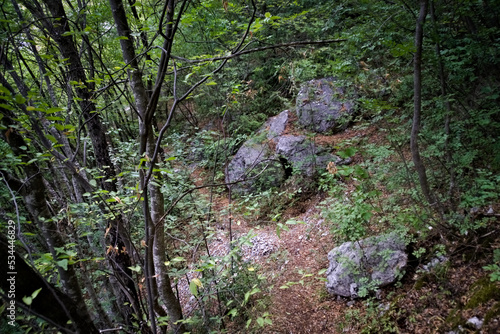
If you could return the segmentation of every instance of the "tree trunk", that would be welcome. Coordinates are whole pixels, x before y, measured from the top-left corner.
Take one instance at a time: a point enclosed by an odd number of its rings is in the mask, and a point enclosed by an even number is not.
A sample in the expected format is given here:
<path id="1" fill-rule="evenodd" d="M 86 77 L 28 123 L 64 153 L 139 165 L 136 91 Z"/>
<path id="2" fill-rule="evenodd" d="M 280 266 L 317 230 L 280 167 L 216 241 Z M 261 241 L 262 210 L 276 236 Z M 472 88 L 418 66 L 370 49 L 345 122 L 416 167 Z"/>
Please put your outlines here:
<path id="1" fill-rule="evenodd" d="M 2 132 L 2 137 L 11 148 L 14 154 L 20 157 L 25 164 L 24 171 L 26 174 L 26 180 L 20 190 L 27 208 L 34 222 L 36 222 L 42 234 L 54 261 L 57 261 L 58 255 L 55 250 L 56 247 L 64 248 L 65 243 L 60 235 L 47 206 L 46 197 L 47 191 L 42 176 L 36 164 L 27 162 L 32 158 L 20 147 L 27 146 L 21 134 L 9 126 L 15 123 L 10 116 L 7 111 L 2 108 L 2 114 L 4 114 L 2 121 L 8 130 Z M 92 321 L 87 309 L 85 303 L 73 265 L 67 264 L 67 270 L 59 265 L 57 267 L 61 283 L 66 294 L 72 301 L 72 306 L 78 314 L 79 319 L 73 319 L 76 326 L 77 330 L 90 333 L 98 333 L 97 329 Z M 88 330 L 83 331 L 87 326 Z M 85 324 L 85 327 L 79 327 Z"/>
<path id="2" fill-rule="evenodd" d="M 55 40 L 63 57 L 68 59 L 67 64 L 68 81 L 74 81 L 82 84 L 75 86 L 75 91 L 78 98 L 78 103 L 91 139 L 97 164 L 103 176 L 100 180 L 102 189 L 111 192 L 116 192 L 116 174 L 110 158 L 105 131 L 96 110 L 96 106 L 93 102 L 93 94 L 94 84 L 87 81 L 87 77 L 78 52 L 70 32 L 69 23 L 61 0 L 43 0 L 50 12 L 51 20 L 44 14 L 42 8 L 37 2 L 23 1 L 24 5 L 41 21 L 53 40 Z M 111 229 L 108 234 L 112 247 L 117 251 L 108 253 L 108 258 L 122 287 L 122 301 L 131 303 L 134 311 L 128 306 L 122 305 L 123 308 L 128 308 L 126 321 L 130 325 L 132 321 L 132 313 L 135 312 L 139 318 L 141 317 L 138 296 L 134 281 L 132 279 L 132 273 L 129 268 L 132 264 L 129 254 L 133 252 L 132 244 L 128 239 L 126 230 L 123 223 L 123 218 L 119 214 L 109 221 Z M 52 24 L 52 20 L 56 20 L 56 24 Z"/>
<path id="3" fill-rule="evenodd" d="M 410 144 L 412 154 L 412 158 L 418 175 L 420 186 L 423 194 L 427 202 L 431 205 L 435 205 L 428 182 L 425 166 L 420 155 L 418 143 L 418 138 L 420 129 L 421 113 L 421 102 L 422 98 L 421 93 L 421 69 L 422 55 L 423 33 L 423 27 L 427 10 L 427 0 L 420 0 L 420 13 L 416 23 L 415 42 L 416 51 L 414 57 L 414 108 L 413 121 L 411 133 Z"/>
<path id="4" fill-rule="evenodd" d="M 153 308 L 156 290 L 158 290 L 162 301 L 165 305 L 170 319 L 170 324 L 176 333 L 183 333 L 185 329 L 183 324 L 178 322 L 182 317 L 182 309 L 171 287 L 170 278 L 164 269 L 165 255 L 165 249 L 163 231 L 163 223 L 158 221 L 164 211 L 164 200 L 159 187 L 149 183 L 148 169 L 155 165 L 156 161 L 151 160 L 146 166 L 142 166 L 140 176 L 140 185 L 144 196 L 143 211 L 145 222 L 146 248 L 144 265 L 150 310 L 150 319 L 155 329 L 154 312 Z M 156 108 L 155 98 L 159 93 L 166 69 L 166 63 L 169 57 L 163 52 L 160 62 L 165 68 L 159 70 L 154 92 L 151 100 L 148 96 L 137 61 L 133 40 L 122 0 L 109 0 L 117 28 L 118 35 L 126 38 L 120 40 L 123 57 L 129 68 L 128 73 L 131 90 L 134 96 L 139 119 L 140 153 L 142 157 L 146 153 L 146 160 L 153 158 L 156 141 L 152 129 L 152 121 Z M 171 27 L 174 9 L 172 0 L 168 0 L 168 9 L 167 26 Z"/>

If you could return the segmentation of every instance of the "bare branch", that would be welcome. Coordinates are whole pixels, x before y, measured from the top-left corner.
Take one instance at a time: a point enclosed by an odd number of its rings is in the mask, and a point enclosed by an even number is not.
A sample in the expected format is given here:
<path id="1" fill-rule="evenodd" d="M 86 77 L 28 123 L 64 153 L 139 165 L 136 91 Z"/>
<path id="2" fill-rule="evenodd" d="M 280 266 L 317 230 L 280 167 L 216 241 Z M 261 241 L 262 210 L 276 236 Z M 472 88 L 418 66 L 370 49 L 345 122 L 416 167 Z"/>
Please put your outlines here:
<path id="1" fill-rule="evenodd" d="M 189 59 L 177 56 L 171 55 L 171 58 L 191 64 L 208 62 L 222 60 L 227 60 L 241 56 L 246 54 L 268 50 L 273 49 L 287 47 L 291 47 L 307 45 L 322 45 L 326 44 L 337 43 L 347 41 L 347 39 L 337 39 L 333 40 L 309 41 L 302 41 L 287 43 L 278 44 L 264 47 L 255 48 L 234 53 L 229 55 L 203 59 Z"/>

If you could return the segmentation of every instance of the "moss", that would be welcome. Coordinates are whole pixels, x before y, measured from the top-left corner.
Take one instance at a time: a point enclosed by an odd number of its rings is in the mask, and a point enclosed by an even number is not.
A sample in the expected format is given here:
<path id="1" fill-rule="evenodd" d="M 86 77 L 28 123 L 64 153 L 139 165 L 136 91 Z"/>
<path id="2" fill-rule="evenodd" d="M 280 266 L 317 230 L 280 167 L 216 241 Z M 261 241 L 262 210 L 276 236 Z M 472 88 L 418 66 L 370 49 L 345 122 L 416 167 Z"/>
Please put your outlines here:
<path id="1" fill-rule="evenodd" d="M 461 313 L 458 309 L 453 309 L 448 315 L 445 320 L 445 325 L 449 328 L 457 328 L 460 326 L 464 326 L 466 323 L 465 319 L 462 318 Z"/>
<path id="2" fill-rule="evenodd" d="M 500 315 L 500 302 L 497 302 L 489 309 L 484 318 L 484 323 L 486 326 L 489 322 L 491 320 L 496 317 Z"/>
<path id="3" fill-rule="evenodd" d="M 417 280 L 414 285 L 414 287 L 416 290 L 420 290 L 421 289 L 429 283 L 430 283 L 431 279 L 430 275 L 426 273 L 426 274 L 421 275 Z"/>
<path id="4" fill-rule="evenodd" d="M 490 281 L 488 275 L 480 279 L 473 284 L 471 288 L 472 295 L 471 297 L 465 306 L 465 309 L 472 309 L 476 307 L 493 299 L 496 300 L 500 300 L 500 290 L 496 283 Z"/>

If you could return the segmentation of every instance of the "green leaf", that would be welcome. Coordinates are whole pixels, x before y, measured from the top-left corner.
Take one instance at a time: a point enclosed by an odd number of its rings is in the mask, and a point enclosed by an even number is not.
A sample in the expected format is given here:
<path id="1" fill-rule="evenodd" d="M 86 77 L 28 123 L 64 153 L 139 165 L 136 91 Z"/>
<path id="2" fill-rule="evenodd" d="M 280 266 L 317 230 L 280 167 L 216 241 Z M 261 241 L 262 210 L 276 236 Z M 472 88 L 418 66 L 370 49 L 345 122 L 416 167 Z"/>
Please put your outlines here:
<path id="1" fill-rule="evenodd" d="M 26 296 L 22 298 L 23 301 L 26 305 L 30 306 L 32 303 L 32 299 L 33 298 L 29 297 Z"/>
<path id="2" fill-rule="evenodd" d="M 232 318 L 233 317 L 237 316 L 238 312 L 239 311 L 235 308 L 231 309 L 228 313 L 228 316 L 229 314 Z"/>
<path id="3" fill-rule="evenodd" d="M 356 151 L 356 149 L 351 147 L 349 147 L 344 150 L 337 153 L 342 159 L 346 159 L 351 157 L 355 155 Z"/>
<path id="4" fill-rule="evenodd" d="M 18 104 L 23 104 L 27 101 L 26 100 L 22 95 L 18 94 L 15 97 L 15 102 Z"/>
<path id="5" fill-rule="evenodd" d="M 61 267 L 66 271 L 68 270 L 68 259 L 62 259 L 64 260 L 57 261 L 57 265 Z"/>
<path id="6" fill-rule="evenodd" d="M 53 136 L 49 134 L 47 134 L 44 136 L 48 139 L 53 143 L 57 143 L 57 139 Z"/>
<path id="7" fill-rule="evenodd" d="M 322 275 L 328 270 L 325 268 L 323 270 L 322 268 L 319 272 L 318 270 L 318 275 Z"/>
<path id="8" fill-rule="evenodd" d="M 0 85 L 0 92 L 4 93 L 5 94 L 10 95 L 10 91 L 5 87 L 2 85 Z"/>
<path id="9" fill-rule="evenodd" d="M 50 114 L 62 111 L 64 111 L 64 108 L 58 107 L 53 107 L 51 108 L 50 108 L 44 111 L 45 113 Z M 77 84 L 79 84 L 78 82 Z"/>
<path id="10" fill-rule="evenodd" d="M 94 187 L 98 186 L 97 185 L 96 180 L 95 179 L 91 179 L 90 181 L 89 179 L 89 184 Z"/>
<path id="11" fill-rule="evenodd" d="M 133 267 L 128 267 L 129 269 L 135 272 L 139 273 L 141 272 L 141 268 L 140 265 L 137 265 Z"/>
<path id="12" fill-rule="evenodd" d="M 191 281 L 189 287 L 190 290 L 192 294 L 196 297 L 198 296 L 198 289 L 197 291 L 198 287 L 197 284 L 193 281 Z"/>
<path id="13" fill-rule="evenodd" d="M 205 85 L 209 86 L 216 85 L 218 84 L 214 81 L 211 81 L 205 84 Z"/>
<path id="14" fill-rule="evenodd" d="M 261 327 L 265 326 L 264 325 L 264 319 L 262 317 L 258 317 L 257 320 L 258 325 Z"/>
<path id="15" fill-rule="evenodd" d="M 186 84 L 188 80 L 194 73 L 195 72 L 190 72 L 192 73 L 189 73 L 185 76 L 184 81 Z"/>
<path id="16" fill-rule="evenodd" d="M 244 296 L 244 300 L 243 305 L 247 303 L 249 299 L 250 295 L 250 294 L 249 290 L 248 292 L 246 292 Z"/>
<path id="17" fill-rule="evenodd" d="M 3 104 L 0 104 L 0 108 L 1 107 L 8 110 L 12 110 L 14 108 L 9 105 L 5 104 L 1 103 Z"/>
<path id="18" fill-rule="evenodd" d="M 203 286 L 203 285 L 200 279 L 197 278 L 193 278 L 192 281 L 193 282 L 200 288 L 204 287 Z"/>
<path id="19" fill-rule="evenodd" d="M 31 297 L 34 299 L 35 298 L 36 298 L 39 293 L 42 289 L 41 287 L 40 289 L 38 289 L 33 292 Z"/>
<path id="20" fill-rule="evenodd" d="M 56 121 L 64 121 L 65 119 L 61 117 L 51 116 L 46 117 L 47 120 Z"/>

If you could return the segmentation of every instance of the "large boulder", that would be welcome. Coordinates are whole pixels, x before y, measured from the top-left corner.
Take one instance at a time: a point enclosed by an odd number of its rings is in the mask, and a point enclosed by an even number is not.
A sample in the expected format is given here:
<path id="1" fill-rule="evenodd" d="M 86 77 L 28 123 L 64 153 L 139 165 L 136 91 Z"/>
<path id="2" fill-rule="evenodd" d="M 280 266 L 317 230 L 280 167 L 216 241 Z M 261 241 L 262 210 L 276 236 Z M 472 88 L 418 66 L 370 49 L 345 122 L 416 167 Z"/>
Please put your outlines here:
<path id="1" fill-rule="evenodd" d="M 235 194 L 239 194 L 247 192 L 254 192 L 267 188 L 279 186 L 283 181 L 285 173 L 281 162 L 275 159 L 275 155 L 267 143 L 261 143 L 254 138 L 244 143 L 227 167 L 226 174 L 226 183 L 231 183 L 237 181 L 242 181 L 230 186 Z"/>
<path id="2" fill-rule="evenodd" d="M 332 294 L 341 296 L 354 298 L 358 297 L 358 292 L 363 291 L 371 290 L 388 285 L 396 281 L 400 276 L 407 263 L 408 254 L 405 251 L 405 244 L 402 238 L 394 233 L 390 234 L 373 237 L 354 242 L 347 242 L 329 252 L 328 257 L 330 263 L 327 272 L 327 279 L 326 286 L 328 291 Z"/>
<path id="3" fill-rule="evenodd" d="M 264 125 L 259 132 L 267 132 L 267 139 L 270 140 L 277 138 L 283 134 L 285 130 L 290 117 L 288 109 L 275 116 L 270 118 Z"/>
<path id="4" fill-rule="evenodd" d="M 253 192 L 279 186 L 294 173 L 298 173 L 308 177 L 312 176 L 315 171 L 324 169 L 330 160 L 338 163 L 341 159 L 329 153 L 327 149 L 319 146 L 303 135 L 286 134 L 287 125 L 290 119 L 290 112 L 286 110 L 278 115 L 269 119 L 253 137 L 244 143 L 228 165 L 226 171 L 226 183 L 241 181 L 231 186 L 232 191 L 237 194 L 248 192 Z"/>
<path id="5" fill-rule="evenodd" d="M 296 102 L 296 111 L 301 125 L 308 129 L 319 133 L 332 132 L 338 131 L 344 129 L 354 111 L 354 103 L 345 96 L 346 92 L 345 88 L 337 86 L 336 81 L 332 78 L 312 80 L 304 84 L 299 91 Z"/>
<path id="6" fill-rule="evenodd" d="M 318 146 L 313 142 L 302 135 L 282 135 L 276 141 L 276 145 L 275 152 L 282 161 L 286 161 L 291 167 L 293 171 L 298 171 L 307 176 L 312 176 L 316 170 L 325 168 L 330 161 L 336 162 L 339 158 L 327 152 L 325 148 Z"/>
<path id="7" fill-rule="evenodd" d="M 285 130 L 289 117 L 289 112 L 286 110 L 276 116 L 269 118 L 254 137 L 246 141 L 240 148 L 227 167 L 225 177 L 226 183 L 241 181 L 231 186 L 233 192 L 238 194 L 257 191 L 266 188 L 278 186 L 283 182 L 285 171 L 281 162 L 277 159 L 271 144 L 275 138 L 279 137 Z"/>

